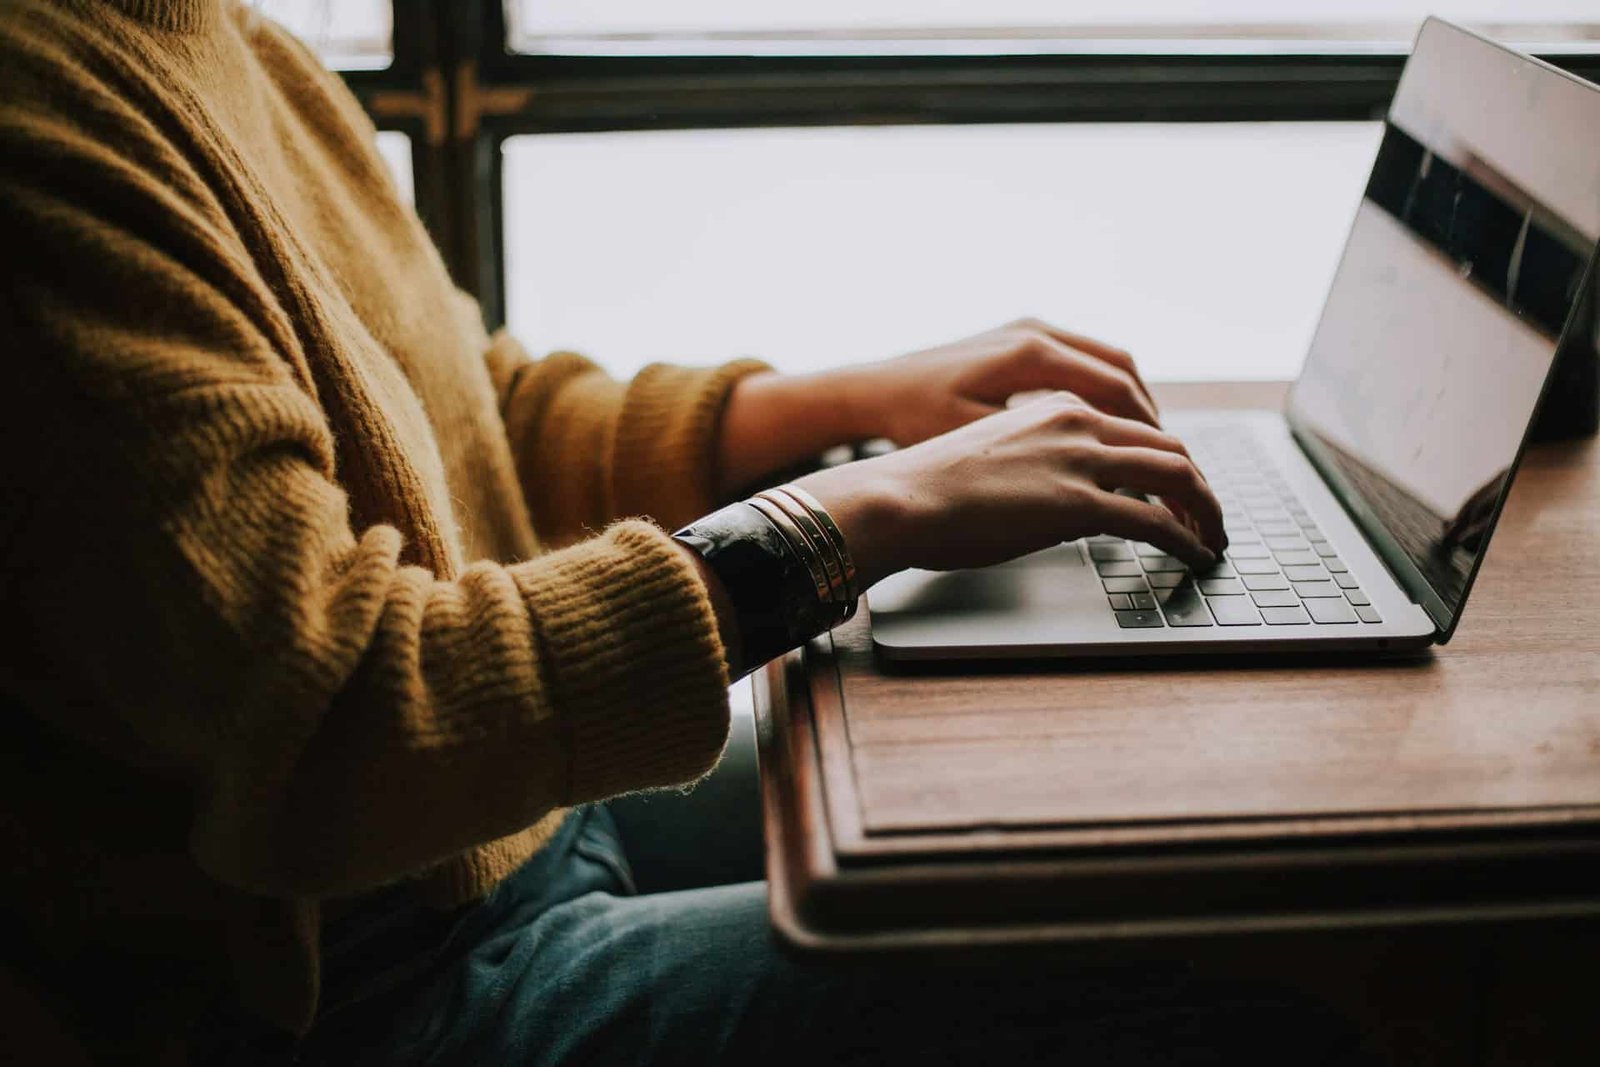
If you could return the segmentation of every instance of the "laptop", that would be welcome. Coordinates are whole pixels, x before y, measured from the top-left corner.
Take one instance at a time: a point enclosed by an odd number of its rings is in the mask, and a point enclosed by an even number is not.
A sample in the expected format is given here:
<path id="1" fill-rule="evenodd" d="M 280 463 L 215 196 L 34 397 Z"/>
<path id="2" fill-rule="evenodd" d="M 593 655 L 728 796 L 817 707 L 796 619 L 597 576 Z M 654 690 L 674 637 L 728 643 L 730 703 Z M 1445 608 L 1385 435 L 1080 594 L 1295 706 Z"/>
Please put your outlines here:
<path id="1" fill-rule="evenodd" d="M 1302 370 L 1281 413 L 1228 411 L 1175 413 L 1165 426 L 1185 441 L 1224 507 L 1230 547 L 1214 569 L 1198 574 L 1151 546 L 1106 536 L 1066 543 L 997 567 L 945 573 L 906 571 L 879 584 L 867 595 L 874 645 L 889 660 L 1069 657 L 1235 652 L 1406 651 L 1448 641 L 1460 618 L 1560 349 L 1581 343 L 1593 359 L 1596 338 L 1586 316 L 1600 231 L 1600 88 L 1441 20 L 1423 24 L 1386 119 L 1380 147 Z"/>

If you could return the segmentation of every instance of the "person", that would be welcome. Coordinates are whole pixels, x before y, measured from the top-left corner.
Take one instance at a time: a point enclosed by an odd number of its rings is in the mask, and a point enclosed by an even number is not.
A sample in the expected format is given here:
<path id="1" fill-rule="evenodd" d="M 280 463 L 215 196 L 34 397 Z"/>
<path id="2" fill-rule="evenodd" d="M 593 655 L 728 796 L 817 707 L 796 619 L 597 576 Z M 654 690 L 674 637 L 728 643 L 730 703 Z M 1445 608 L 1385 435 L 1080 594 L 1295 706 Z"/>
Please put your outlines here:
<path id="1" fill-rule="evenodd" d="M 77 1033 L 113 1057 L 210 1062 L 800 1062 L 1085 1057 L 1085 1062 L 1212 1062 L 1255 1049 L 1304 1063 L 1341 1054 L 1316 1012 L 1287 994 L 1200 985 L 1180 965 L 1065 969 L 1030 979 L 1000 968 L 916 968 L 893 979 L 787 958 L 767 934 L 761 883 L 637 895 L 605 799 L 699 779 L 724 749 L 729 680 L 848 611 L 860 590 L 899 568 L 978 566 L 1102 530 L 1147 541 L 1201 564 L 1224 547 L 1219 507 L 1122 350 L 1032 320 L 877 364 L 788 377 L 748 360 L 709 370 L 654 366 L 621 383 L 570 352 L 533 359 L 503 332 L 490 336 L 385 174 L 367 117 L 301 44 L 248 5 L 226 0 L 7 0 L 0 29 L 0 333 L 7 356 L 0 547 L 8 635 L 1 645 L 5 963 L 23 968 Z M 743 490 L 833 445 L 880 436 L 902 449 L 798 478 L 777 505 L 737 504 Z"/>

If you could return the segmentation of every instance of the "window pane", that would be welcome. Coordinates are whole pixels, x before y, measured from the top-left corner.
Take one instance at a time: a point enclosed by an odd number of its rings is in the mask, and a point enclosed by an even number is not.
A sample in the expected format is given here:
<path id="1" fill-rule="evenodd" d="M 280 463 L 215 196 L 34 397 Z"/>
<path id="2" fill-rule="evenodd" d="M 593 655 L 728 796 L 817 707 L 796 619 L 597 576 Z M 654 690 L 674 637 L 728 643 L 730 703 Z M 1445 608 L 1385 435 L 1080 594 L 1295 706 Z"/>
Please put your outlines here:
<path id="1" fill-rule="evenodd" d="M 1145 49 L 1193 51 L 1240 48 L 1293 51 L 1406 49 L 1425 15 L 1436 14 L 1480 28 L 1503 41 L 1558 49 L 1593 50 L 1600 45 L 1600 21 L 1593 0 L 1111 0 L 808 0 L 804 3 L 761 4 L 724 0 L 608 0 L 506 0 L 512 49 L 525 51 L 694 52 L 1028 51 L 1126 48 L 1131 40 Z"/>
<path id="2" fill-rule="evenodd" d="M 281 23 L 309 45 L 330 68 L 338 70 L 385 69 L 392 61 L 392 8 L 390 0 L 256 0 L 257 5 L 265 14 Z"/>
<path id="3" fill-rule="evenodd" d="M 508 324 L 534 349 L 577 348 L 623 375 L 654 359 L 702 363 L 755 354 L 793 372 L 891 355 L 1034 314 L 1132 349 L 1150 376 L 1165 379 L 1286 378 L 1298 369 L 1376 148 L 1380 127 L 1368 123 L 1142 124 L 869 127 L 537 135 L 510 138 L 505 147 Z"/>
<path id="4" fill-rule="evenodd" d="M 377 136 L 377 148 L 390 170 L 402 199 L 407 203 L 414 203 L 414 184 L 411 139 L 406 133 L 394 131 L 378 131 Z"/>

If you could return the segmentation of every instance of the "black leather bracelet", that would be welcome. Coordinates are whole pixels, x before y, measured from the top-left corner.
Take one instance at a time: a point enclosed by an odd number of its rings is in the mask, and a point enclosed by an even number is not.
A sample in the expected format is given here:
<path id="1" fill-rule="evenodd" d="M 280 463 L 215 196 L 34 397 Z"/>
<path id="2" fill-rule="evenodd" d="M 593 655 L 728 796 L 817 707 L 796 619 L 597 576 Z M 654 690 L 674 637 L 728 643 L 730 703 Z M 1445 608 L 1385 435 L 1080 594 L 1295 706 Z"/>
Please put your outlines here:
<path id="1" fill-rule="evenodd" d="M 783 533 L 758 508 L 742 501 L 722 509 L 678 531 L 672 537 L 696 552 L 721 582 L 731 603 L 741 636 L 745 671 L 760 666 L 837 624 L 841 610 L 819 599 L 814 578 L 805 558 L 788 541 Z"/>

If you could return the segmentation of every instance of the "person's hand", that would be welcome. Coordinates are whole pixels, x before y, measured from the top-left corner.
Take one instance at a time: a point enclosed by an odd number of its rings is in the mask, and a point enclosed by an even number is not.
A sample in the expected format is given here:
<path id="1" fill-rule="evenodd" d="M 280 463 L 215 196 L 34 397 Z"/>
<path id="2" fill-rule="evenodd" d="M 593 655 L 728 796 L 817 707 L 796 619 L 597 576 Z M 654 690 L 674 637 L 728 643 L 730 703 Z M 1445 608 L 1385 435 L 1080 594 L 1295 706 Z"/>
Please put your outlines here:
<path id="1" fill-rule="evenodd" d="M 1033 319 L 1025 319 L 953 343 L 841 371 L 836 388 L 841 401 L 854 409 L 853 421 L 902 446 L 913 445 L 1002 409 L 1012 396 L 1039 391 L 1069 391 L 1105 413 L 1158 426 L 1157 409 L 1128 352 Z"/>
<path id="2" fill-rule="evenodd" d="M 893 572 L 910 567 L 945 570 L 994 564 L 1068 540 L 1104 532 L 1148 542 L 1203 570 L 1215 563 L 1226 543 L 1220 506 L 1179 440 L 1140 420 L 1108 414 L 1070 394 L 1056 393 L 988 416 L 909 448 L 810 474 L 796 483 L 816 495 L 842 529 L 864 588 Z M 1162 498 L 1159 504 L 1116 493 L 1121 488 Z"/>
<path id="3" fill-rule="evenodd" d="M 1000 410 L 1011 398 L 1038 391 L 1068 391 L 1106 413 L 1156 426 L 1156 407 L 1127 352 L 1029 318 L 950 344 L 878 362 L 801 375 L 760 374 L 746 378 L 734 388 L 722 418 L 715 482 L 719 495 L 727 495 L 831 446 L 884 437 L 902 446 L 915 444 Z"/>

